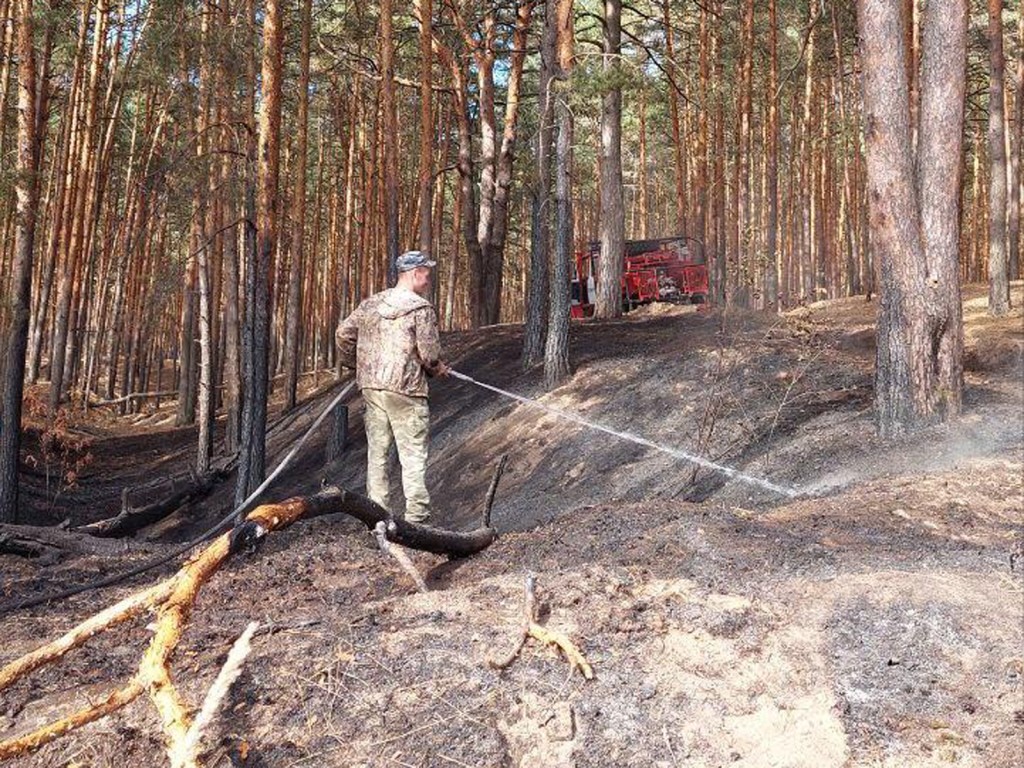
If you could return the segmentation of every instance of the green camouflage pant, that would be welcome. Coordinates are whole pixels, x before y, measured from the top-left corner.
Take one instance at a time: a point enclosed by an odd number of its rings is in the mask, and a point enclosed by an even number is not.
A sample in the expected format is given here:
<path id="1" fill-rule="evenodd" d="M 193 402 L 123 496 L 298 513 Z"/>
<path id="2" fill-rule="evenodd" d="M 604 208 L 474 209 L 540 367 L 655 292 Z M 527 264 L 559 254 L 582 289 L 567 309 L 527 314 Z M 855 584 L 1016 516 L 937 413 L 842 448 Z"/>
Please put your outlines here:
<path id="1" fill-rule="evenodd" d="M 367 440 L 367 495 L 375 502 L 395 513 L 390 501 L 389 455 L 392 444 L 396 445 L 402 472 L 402 485 L 406 501 L 405 519 L 411 522 L 424 522 L 430 517 L 430 500 L 425 481 L 429 439 L 429 411 L 427 399 L 383 390 L 365 389 L 362 393 L 365 404 L 365 429 Z"/>

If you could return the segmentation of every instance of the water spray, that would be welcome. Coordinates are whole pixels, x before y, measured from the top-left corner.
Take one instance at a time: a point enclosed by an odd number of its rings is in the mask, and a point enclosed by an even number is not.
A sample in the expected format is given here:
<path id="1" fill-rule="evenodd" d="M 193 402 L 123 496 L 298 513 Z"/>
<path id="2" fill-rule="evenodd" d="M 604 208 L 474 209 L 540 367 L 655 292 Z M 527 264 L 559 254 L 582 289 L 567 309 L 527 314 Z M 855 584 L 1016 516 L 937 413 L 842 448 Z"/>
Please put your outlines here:
<path id="1" fill-rule="evenodd" d="M 577 414 L 550 406 L 533 399 L 481 382 L 455 370 L 450 370 L 450 375 L 456 378 L 501 395 L 531 407 L 538 408 L 558 417 L 627 441 L 650 448 L 707 469 L 723 474 L 732 479 L 762 488 L 787 498 L 796 498 L 799 494 L 796 490 L 781 486 L 765 479 L 746 474 L 734 468 L 719 464 L 701 456 L 673 447 L 661 445 L 641 436 L 626 431 L 622 431 L 585 419 Z"/>

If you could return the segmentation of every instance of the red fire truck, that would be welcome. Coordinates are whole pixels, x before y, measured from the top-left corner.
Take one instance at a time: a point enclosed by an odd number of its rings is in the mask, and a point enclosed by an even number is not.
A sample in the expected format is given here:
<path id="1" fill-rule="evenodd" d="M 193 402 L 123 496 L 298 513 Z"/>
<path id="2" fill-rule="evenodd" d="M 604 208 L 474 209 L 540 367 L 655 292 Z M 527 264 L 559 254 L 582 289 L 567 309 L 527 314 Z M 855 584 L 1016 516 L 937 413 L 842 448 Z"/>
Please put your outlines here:
<path id="1" fill-rule="evenodd" d="M 679 236 L 670 238 L 627 241 L 625 246 L 621 293 L 624 310 L 628 311 L 636 306 L 656 301 L 699 304 L 706 303 L 709 289 L 708 275 L 702 248 L 687 246 L 688 238 Z M 590 317 L 593 313 L 593 300 L 597 277 L 596 265 L 600 255 L 600 242 L 593 242 L 587 250 L 576 253 L 571 292 L 571 316 L 575 318 Z"/>

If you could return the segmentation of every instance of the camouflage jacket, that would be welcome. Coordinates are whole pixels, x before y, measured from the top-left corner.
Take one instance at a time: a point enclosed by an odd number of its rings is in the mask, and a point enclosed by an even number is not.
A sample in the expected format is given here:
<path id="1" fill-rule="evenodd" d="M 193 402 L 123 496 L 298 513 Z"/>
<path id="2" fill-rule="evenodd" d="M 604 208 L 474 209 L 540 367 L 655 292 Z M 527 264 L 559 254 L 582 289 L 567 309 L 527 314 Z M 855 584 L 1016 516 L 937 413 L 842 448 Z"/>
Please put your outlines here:
<path id="1" fill-rule="evenodd" d="M 428 391 L 426 379 L 437 367 L 442 354 L 435 310 L 428 300 L 405 288 L 392 288 L 379 293 L 363 301 L 338 327 L 336 334 L 341 365 L 356 369 L 356 378 L 360 389 L 378 389 L 419 397 L 426 397 Z"/>

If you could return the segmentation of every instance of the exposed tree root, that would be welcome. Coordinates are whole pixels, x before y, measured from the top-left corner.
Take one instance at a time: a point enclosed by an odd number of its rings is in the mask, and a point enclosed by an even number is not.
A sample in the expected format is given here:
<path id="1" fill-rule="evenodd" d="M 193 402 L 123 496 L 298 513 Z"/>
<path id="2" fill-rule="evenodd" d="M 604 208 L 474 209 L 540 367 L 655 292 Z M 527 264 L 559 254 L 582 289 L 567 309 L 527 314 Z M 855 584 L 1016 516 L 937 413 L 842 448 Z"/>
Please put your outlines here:
<path id="1" fill-rule="evenodd" d="M 341 512 L 357 517 L 371 528 L 383 521 L 388 539 L 406 546 L 452 556 L 464 556 L 482 550 L 494 540 L 494 531 L 486 528 L 467 533 L 445 531 L 391 519 L 386 511 L 365 497 L 339 488 L 326 488 L 315 496 L 294 498 L 280 503 L 263 505 L 253 510 L 240 525 L 218 537 L 167 580 L 141 591 L 91 617 L 60 638 L 6 665 L 0 672 L 0 691 L 29 673 L 60 658 L 105 629 L 133 617 L 149 607 L 157 611 L 156 630 L 134 676 L 126 685 L 114 691 L 103 701 L 26 735 L 0 742 L 0 761 L 23 755 L 87 723 L 118 710 L 146 691 L 158 712 L 171 760 L 182 766 L 199 766 L 192 758 L 183 762 L 181 756 L 193 754 L 187 741 L 192 723 L 189 707 L 173 683 L 169 663 L 185 628 L 199 591 L 227 558 L 241 549 L 253 547 L 267 533 L 287 527 L 301 518 Z"/>
<path id="2" fill-rule="evenodd" d="M 515 646 L 508 654 L 497 659 L 487 658 L 488 665 L 496 669 L 504 669 L 511 665 L 520 653 L 527 640 L 531 637 L 546 645 L 554 645 L 561 649 L 573 669 L 578 669 L 585 679 L 589 680 L 593 678 L 592 668 L 583 655 L 566 636 L 556 631 L 548 629 L 536 623 L 535 578 L 533 574 L 528 574 L 525 581 L 525 594 L 524 619 L 521 631 Z"/>

